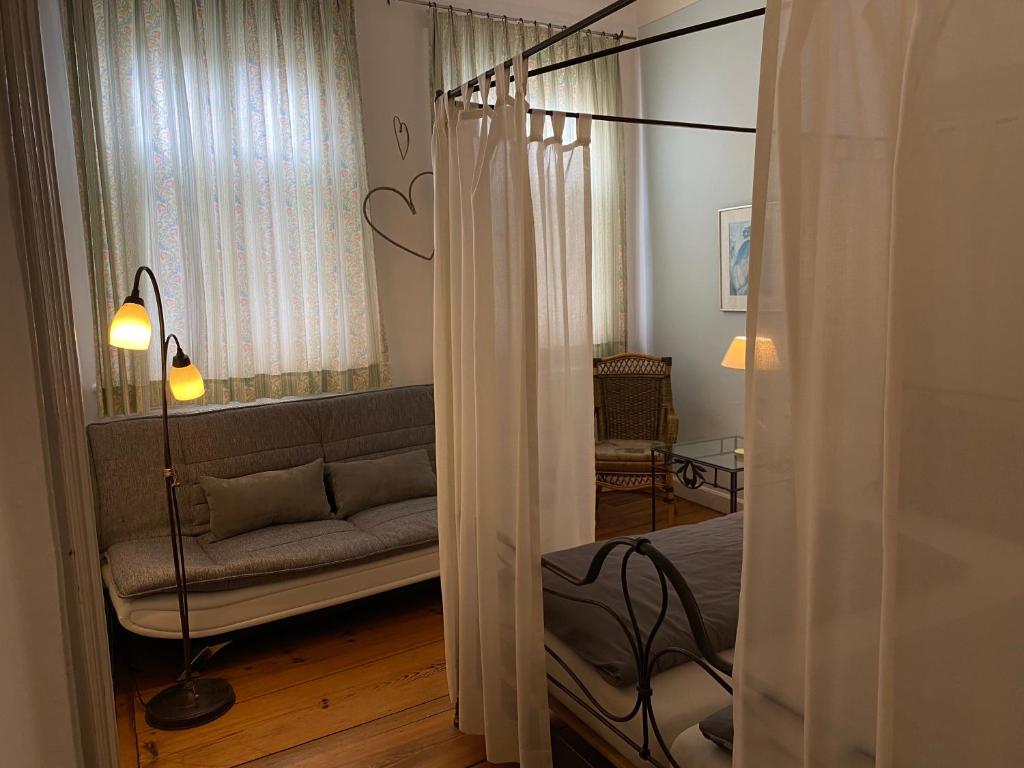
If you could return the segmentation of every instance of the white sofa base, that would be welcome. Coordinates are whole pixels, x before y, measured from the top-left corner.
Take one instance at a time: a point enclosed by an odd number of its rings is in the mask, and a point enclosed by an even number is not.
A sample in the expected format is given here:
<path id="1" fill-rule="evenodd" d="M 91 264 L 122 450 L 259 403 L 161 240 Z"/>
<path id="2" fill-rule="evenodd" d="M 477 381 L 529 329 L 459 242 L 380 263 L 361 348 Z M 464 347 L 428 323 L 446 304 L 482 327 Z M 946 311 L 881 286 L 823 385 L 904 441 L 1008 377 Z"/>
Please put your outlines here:
<path id="1" fill-rule="evenodd" d="M 237 589 L 189 592 L 190 635 L 194 638 L 208 637 L 241 629 L 347 602 L 410 584 L 428 580 L 439 576 L 439 556 L 437 545 L 361 563 L 263 583 Z M 117 594 L 108 565 L 104 562 L 102 572 L 108 593 L 121 625 L 135 634 L 157 638 L 180 639 L 181 635 L 176 594 L 172 592 L 135 598 L 124 598 Z"/>

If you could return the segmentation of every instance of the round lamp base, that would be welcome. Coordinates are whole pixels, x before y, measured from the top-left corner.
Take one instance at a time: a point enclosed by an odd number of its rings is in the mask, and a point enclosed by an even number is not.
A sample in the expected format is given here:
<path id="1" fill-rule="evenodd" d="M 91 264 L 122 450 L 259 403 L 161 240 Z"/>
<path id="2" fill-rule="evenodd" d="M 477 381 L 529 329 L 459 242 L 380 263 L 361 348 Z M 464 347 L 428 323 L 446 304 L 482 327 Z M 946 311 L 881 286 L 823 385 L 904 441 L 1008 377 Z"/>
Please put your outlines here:
<path id="1" fill-rule="evenodd" d="M 154 696 L 146 706 L 146 722 L 153 728 L 164 730 L 176 730 L 192 728 L 211 722 L 227 712 L 235 702 L 235 693 L 228 681 L 218 678 L 197 678 L 187 683 L 181 682 L 167 688 Z"/>

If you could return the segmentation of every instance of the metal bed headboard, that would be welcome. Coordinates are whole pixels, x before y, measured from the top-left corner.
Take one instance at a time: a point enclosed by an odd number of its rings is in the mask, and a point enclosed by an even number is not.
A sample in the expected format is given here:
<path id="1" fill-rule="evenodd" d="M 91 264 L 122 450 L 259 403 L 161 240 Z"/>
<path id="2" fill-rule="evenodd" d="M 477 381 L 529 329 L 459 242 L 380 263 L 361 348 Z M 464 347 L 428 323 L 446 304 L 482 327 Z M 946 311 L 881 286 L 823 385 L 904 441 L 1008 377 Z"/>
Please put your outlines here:
<path id="1" fill-rule="evenodd" d="M 580 690 L 576 691 L 549 673 L 549 681 L 636 751 L 641 758 L 660 768 L 667 768 L 651 754 L 651 734 L 666 756 L 671 768 L 680 768 L 662 736 L 654 710 L 652 681 L 658 662 L 667 655 L 679 654 L 698 665 L 731 695 L 732 663 L 720 656 L 710 641 L 699 606 L 688 584 L 669 559 L 646 538 L 619 537 L 608 541 L 595 553 L 585 576 L 578 577 L 547 559 L 542 559 L 542 567 L 575 587 L 592 584 L 602 572 L 611 553 L 625 547 L 620 567 L 620 582 L 628 616 L 628 622 L 607 603 L 544 586 L 543 592 L 557 597 L 601 609 L 611 616 L 626 636 L 632 650 L 637 674 L 636 697 L 631 708 L 626 713 L 614 713 L 604 706 L 558 653 L 546 646 L 545 650 Z M 630 560 L 635 553 L 647 559 L 657 571 L 661 593 L 660 609 L 656 619 L 647 632 L 640 625 L 632 601 L 627 573 Z M 668 611 L 670 585 L 681 602 L 700 655 L 673 645 L 654 653 L 654 641 L 662 627 Z M 642 742 L 638 743 L 619 727 L 637 717 L 642 717 Z"/>

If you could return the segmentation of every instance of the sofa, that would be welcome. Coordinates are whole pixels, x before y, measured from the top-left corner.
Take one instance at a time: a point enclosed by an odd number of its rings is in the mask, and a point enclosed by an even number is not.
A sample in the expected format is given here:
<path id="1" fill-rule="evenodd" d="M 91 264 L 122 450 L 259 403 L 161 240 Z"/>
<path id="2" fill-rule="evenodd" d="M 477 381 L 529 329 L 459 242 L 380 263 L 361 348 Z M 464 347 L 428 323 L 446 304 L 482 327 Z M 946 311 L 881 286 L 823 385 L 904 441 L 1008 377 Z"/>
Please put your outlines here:
<path id="1" fill-rule="evenodd" d="M 438 576 L 436 496 L 422 496 L 365 509 L 349 516 L 269 526 L 219 540 L 211 534 L 209 505 L 200 481 L 202 477 L 233 478 L 305 465 L 320 459 L 325 463 L 361 460 L 425 449 L 434 462 L 434 410 L 432 386 L 408 387 L 171 413 L 169 429 L 184 543 L 183 547 L 189 588 L 190 628 L 193 637 L 216 635 L 337 604 Z M 103 579 L 118 621 L 129 631 L 151 637 L 180 638 L 180 632 L 164 485 L 161 421 L 157 415 L 99 421 L 87 427 L 94 482 Z"/>

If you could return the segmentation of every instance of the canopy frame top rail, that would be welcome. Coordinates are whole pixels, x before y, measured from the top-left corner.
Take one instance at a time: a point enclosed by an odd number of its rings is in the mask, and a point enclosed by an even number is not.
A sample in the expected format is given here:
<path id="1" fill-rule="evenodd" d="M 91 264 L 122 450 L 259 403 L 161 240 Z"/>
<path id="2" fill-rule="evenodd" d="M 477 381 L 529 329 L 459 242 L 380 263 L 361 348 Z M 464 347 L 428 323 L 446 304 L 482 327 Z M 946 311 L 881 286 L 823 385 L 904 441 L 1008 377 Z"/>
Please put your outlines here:
<path id="1" fill-rule="evenodd" d="M 528 77 L 534 77 L 664 41 L 765 16 L 766 9 L 762 7 L 627 42 L 528 70 Z M 524 61 L 544 50 L 600 21 L 637 1 L 635 0 L 618 0 L 524 50 L 521 55 Z M 591 117 L 599 121 L 656 126 L 681 127 L 739 133 L 755 133 L 756 129 L 752 127 L 716 124 L 711 123 L 596 114 Z M 489 83 L 495 76 L 496 68 L 491 68 L 482 74 L 448 90 L 436 92 L 435 99 L 445 96 L 452 99 L 461 96 L 467 101 L 472 98 L 472 94 L 480 90 L 482 77 Z M 513 59 L 509 59 L 496 67 L 512 68 Z M 565 112 L 566 116 L 578 118 L 581 113 Z M 552 110 L 543 110 L 548 114 L 552 114 Z M 514 74 L 510 74 L 510 80 L 514 80 Z"/>

